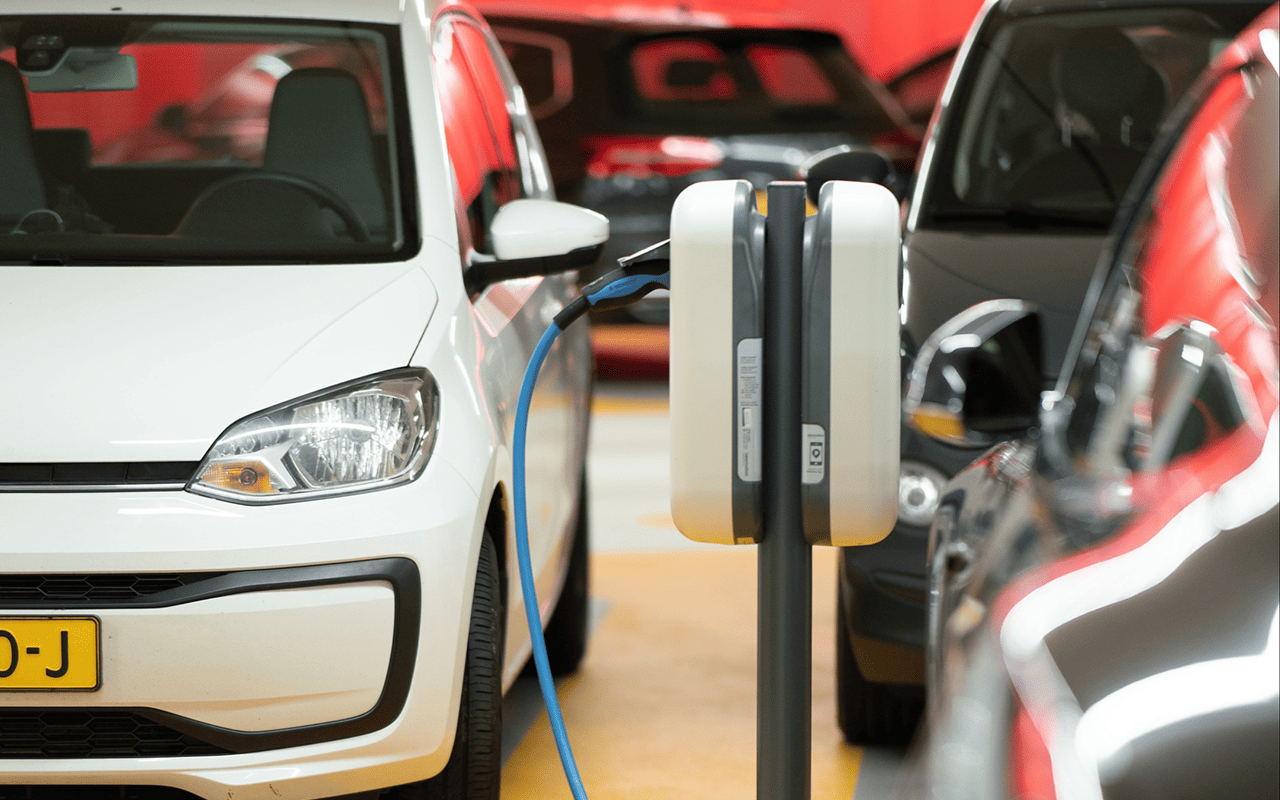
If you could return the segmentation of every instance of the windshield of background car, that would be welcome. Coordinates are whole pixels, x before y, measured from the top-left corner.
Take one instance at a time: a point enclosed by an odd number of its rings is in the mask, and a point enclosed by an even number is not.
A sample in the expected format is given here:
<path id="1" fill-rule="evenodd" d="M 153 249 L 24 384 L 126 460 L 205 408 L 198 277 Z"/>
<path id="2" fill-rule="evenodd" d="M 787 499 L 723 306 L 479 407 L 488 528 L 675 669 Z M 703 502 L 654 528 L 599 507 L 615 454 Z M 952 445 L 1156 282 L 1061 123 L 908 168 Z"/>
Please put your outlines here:
<path id="1" fill-rule="evenodd" d="M 936 223 L 984 220 L 1020 224 L 1020 215 L 1039 222 L 1052 220 L 1105 228 L 1111 220 L 1162 120 L 1203 68 L 1259 10 L 1258 5 L 1256 6 L 1148 7 L 1111 11 L 1090 10 L 1009 18 L 983 30 L 973 44 L 965 74 L 953 94 L 945 143 L 941 143 L 926 213 Z"/>
<path id="2" fill-rule="evenodd" d="M 409 139 L 394 120 L 396 103 L 405 90 L 395 75 L 399 58 L 396 28 L 342 23 L 116 16 L 108 17 L 0 17 L 0 129 L 5 143 L 0 159 L 0 241 L 0 259 L 12 263 L 232 263 L 333 262 L 395 259 L 409 238 L 413 205 L 403 202 L 406 158 L 393 156 Z"/>

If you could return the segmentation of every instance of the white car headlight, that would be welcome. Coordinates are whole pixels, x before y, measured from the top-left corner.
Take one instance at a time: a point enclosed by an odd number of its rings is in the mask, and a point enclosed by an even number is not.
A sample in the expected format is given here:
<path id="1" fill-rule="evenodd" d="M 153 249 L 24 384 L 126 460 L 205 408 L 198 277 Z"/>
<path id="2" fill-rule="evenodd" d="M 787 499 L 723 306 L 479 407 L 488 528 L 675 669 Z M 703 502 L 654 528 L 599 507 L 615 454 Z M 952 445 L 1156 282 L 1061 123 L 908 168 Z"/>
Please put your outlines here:
<path id="1" fill-rule="evenodd" d="M 424 369 L 399 369 L 325 390 L 245 418 L 231 426 L 211 447 L 187 488 L 192 492 L 240 502 L 257 503 L 301 499 L 372 490 L 409 482 L 422 473 L 434 444 L 438 412 L 438 392 L 433 377 Z"/>

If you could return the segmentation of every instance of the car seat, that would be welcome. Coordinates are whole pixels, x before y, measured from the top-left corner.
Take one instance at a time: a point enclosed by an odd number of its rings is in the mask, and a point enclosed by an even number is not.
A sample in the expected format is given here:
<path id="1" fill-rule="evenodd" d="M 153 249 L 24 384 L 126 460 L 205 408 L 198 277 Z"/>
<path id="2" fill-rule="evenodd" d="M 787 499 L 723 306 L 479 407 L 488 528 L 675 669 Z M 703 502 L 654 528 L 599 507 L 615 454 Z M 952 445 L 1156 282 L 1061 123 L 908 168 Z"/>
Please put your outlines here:
<path id="1" fill-rule="evenodd" d="M 46 195 L 53 201 L 51 207 L 63 220 L 68 230 L 102 233 L 110 232 L 112 227 L 95 214 L 76 188 L 88 172 L 92 149 L 90 133 L 84 128 L 41 128 L 34 131 L 34 149 L 38 164 L 45 181 Z"/>
<path id="2" fill-rule="evenodd" d="M 24 84 L 18 69 L 8 61 L 0 61 L 0 143 L 0 206 L 0 233 L 7 233 L 28 220 L 34 210 L 47 209 L 47 197 L 36 159 L 31 114 Z"/>
<path id="3" fill-rule="evenodd" d="M 1027 164 L 1010 183 L 1009 196 L 1013 204 L 1115 207 L 1131 181 L 1165 111 L 1167 92 L 1162 76 L 1144 60 L 1134 41 L 1116 28 L 1091 28 L 1068 37 L 1053 58 L 1052 82 L 1059 99 L 1060 146 Z"/>
<path id="4" fill-rule="evenodd" d="M 366 100 L 358 79 L 350 72 L 333 68 L 305 68 L 292 71 L 281 79 L 275 91 L 270 112 L 264 159 L 264 169 L 297 176 L 318 183 L 342 197 L 360 217 L 374 238 L 386 237 L 388 226 L 386 194 L 380 180 L 373 134 Z"/>
<path id="5" fill-rule="evenodd" d="M 197 198 L 179 226 L 176 235 L 215 238 L 230 236 L 258 240 L 347 238 L 358 241 L 387 237 L 388 211 L 379 175 L 374 141 L 367 104 L 358 80 L 348 71 L 330 68 L 301 68 L 284 75 L 276 87 L 271 107 L 262 169 L 249 170 L 214 183 Z"/>

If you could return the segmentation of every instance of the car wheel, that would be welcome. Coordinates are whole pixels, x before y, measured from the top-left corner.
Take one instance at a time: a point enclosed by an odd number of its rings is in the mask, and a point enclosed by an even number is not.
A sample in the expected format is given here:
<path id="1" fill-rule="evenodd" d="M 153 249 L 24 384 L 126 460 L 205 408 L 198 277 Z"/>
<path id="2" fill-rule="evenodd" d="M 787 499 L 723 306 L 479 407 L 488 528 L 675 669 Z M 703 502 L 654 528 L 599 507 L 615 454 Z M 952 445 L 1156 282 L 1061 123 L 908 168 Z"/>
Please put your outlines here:
<path id="1" fill-rule="evenodd" d="M 584 657 L 587 649 L 589 613 L 589 521 L 587 479 L 584 465 L 581 483 L 573 543 L 563 590 L 545 630 L 545 639 L 549 664 L 553 675 L 560 676 L 577 671 Z"/>
<path id="2" fill-rule="evenodd" d="M 503 633 L 499 570 L 495 547 L 487 530 L 483 536 L 474 593 L 458 724 L 454 745 L 448 762 L 442 772 L 427 781 L 394 788 L 386 797 L 390 800 L 497 800 L 500 796 L 502 726 L 501 722 L 502 692 Z"/>
<path id="3" fill-rule="evenodd" d="M 892 686 L 873 682 L 866 679 L 859 668 L 853 651 L 842 598 L 843 590 L 837 590 L 836 658 L 836 712 L 838 724 L 846 740 L 852 744 L 869 745 L 903 745 L 909 742 L 922 714 L 922 704 L 917 698 L 898 695 Z"/>

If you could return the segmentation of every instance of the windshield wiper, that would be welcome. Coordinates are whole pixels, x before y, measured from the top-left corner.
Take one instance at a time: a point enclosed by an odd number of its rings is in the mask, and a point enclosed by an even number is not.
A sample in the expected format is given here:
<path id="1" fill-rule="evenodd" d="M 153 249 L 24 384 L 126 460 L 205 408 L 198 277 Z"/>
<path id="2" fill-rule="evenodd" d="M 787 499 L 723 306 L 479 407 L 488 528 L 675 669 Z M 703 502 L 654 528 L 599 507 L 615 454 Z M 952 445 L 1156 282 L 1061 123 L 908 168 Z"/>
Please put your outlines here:
<path id="1" fill-rule="evenodd" d="M 967 208 L 947 208 L 930 212 L 932 219 L 939 222 L 978 221 L 1002 222 L 1017 228 L 1037 229 L 1048 226 L 1062 226 L 1101 230 L 1109 228 L 1115 211 L 1093 212 L 1041 208 L 1026 206 L 1000 207 L 990 206 L 976 206 Z"/>

